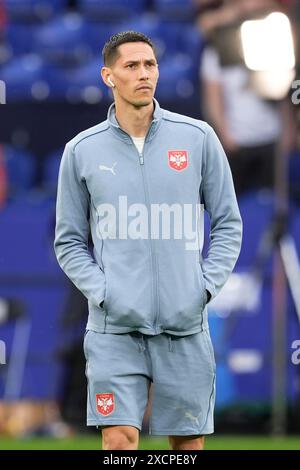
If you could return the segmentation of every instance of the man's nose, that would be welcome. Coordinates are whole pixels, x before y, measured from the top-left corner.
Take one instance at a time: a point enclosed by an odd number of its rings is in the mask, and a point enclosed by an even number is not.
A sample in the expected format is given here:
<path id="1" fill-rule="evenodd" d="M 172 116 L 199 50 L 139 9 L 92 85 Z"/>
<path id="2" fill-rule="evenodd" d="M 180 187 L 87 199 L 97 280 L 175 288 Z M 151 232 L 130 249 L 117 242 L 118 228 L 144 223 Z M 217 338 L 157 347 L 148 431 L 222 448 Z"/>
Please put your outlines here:
<path id="1" fill-rule="evenodd" d="M 149 78 L 149 74 L 147 69 L 145 68 L 147 67 L 141 66 L 139 75 L 139 79 L 143 80 L 147 80 Z"/>

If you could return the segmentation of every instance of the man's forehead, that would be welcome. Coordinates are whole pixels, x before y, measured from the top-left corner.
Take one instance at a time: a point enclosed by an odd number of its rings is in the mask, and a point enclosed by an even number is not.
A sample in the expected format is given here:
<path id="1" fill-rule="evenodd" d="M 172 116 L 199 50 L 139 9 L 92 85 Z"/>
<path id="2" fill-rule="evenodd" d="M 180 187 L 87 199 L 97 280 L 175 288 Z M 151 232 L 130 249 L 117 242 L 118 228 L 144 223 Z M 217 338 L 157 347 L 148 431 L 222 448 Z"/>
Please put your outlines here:
<path id="1" fill-rule="evenodd" d="M 119 57 L 117 61 L 121 60 L 122 61 L 135 60 L 133 61 L 148 60 L 155 59 L 155 57 L 152 47 L 146 43 L 142 42 L 135 42 L 131 43 L 125 43 L 119 46 L 118 49 Z"/>

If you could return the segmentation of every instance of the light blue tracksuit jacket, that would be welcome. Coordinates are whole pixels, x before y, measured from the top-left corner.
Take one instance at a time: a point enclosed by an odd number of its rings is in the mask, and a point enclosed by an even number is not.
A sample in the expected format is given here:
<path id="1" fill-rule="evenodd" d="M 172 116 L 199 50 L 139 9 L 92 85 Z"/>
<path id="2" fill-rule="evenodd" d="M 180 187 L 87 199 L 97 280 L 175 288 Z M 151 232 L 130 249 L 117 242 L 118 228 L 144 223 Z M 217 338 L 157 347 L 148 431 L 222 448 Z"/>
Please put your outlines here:
<path id="1" fill-rule="evenodd" d="M 229 166 L 223 149 L 215 133 L 207 123 L 161 109 L 158 102 L 154 99 L 155 109 L 151 126 L 146 137 L 143 153 L 139 153 L 130 136 L 120 128 L 115 116 L 115 104 L 110 105 L 107 120 L 79 134 L 66 145 L 60 167 L 57 200 L 55 250 L 59 264 L 66 274 L 88 299 L 89 313 L 87 328 L 98 332 L 121 333 L 137 330 L 144 334 L 154 335 L 164 332 L 176 335 L 186 335 L 199 332 L 207 327 L 207 289 L 213 298 L 221 289 L 235 265 L 241 246 L 242 225 Z M 120 208 L 120 195 L 134 213 L 135 204 L 143 205 L 150 215 L 152 205 L 182 206 L 191 205 L 195 208 L 201 199 L 211 220 L 210 243 L 207 257 L 203 260 L 199 249 L 187 249 L 185 237 L 171 236 L 166 239 L 162 236 L 129 237 L 124 235 L 119 216 L 114 219 L 116 230 L 110 237 L 103 236 L 104 229 L 100 222 L 103 214 L 98 208 L 107 205 Z M 92 237 L 94 247 L 92 255 L 88 248 L 89 232 Z M 148 233 L 152 233 L 150 224 Z"/>

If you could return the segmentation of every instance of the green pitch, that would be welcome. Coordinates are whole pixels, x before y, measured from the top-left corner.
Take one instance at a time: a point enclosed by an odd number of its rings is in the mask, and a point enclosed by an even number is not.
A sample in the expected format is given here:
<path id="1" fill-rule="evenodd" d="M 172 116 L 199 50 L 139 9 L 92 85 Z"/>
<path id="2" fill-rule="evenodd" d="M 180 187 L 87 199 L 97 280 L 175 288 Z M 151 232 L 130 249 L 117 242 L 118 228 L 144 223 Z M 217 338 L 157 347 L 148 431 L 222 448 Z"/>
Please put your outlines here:
<path id="1" fill-rule="evenodd" d="M 300 450 L 300 436 L 296 436 L 277 438 L 272 437 L 252 436 L 241 437 L 239 436 L 223 436 L 217 435 L 206 438 L 206 449 L 209 450 Z M 23 450 L 77 450 L 96 450 L 100 449 L 100 439 L 93 435 L 89 437 L 82 437 L 78 436 L 70 439 L 61 439 L 39 438 L 24 440 L 18 440 L 3 438 L 0 437 L 0 450 Z M 151 450 L 164 450 L 168 449 L 167 440 L 162 438 L 151 438 L 143 437 L 140 442 L 140 449 Z"/>

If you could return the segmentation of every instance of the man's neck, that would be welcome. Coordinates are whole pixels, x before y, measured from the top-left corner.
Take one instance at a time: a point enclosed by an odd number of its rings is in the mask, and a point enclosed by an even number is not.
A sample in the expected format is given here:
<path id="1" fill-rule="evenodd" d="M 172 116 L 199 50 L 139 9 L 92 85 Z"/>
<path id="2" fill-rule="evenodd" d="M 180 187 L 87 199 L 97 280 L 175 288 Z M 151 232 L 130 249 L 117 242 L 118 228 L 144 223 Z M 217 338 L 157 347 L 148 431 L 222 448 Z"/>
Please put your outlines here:
<path id="1" fill-rule="evenodd" d="M 135 107 L 131 105 L 120 103 L 116 103 L 116 118 L 121 128 L 130 135 L 136 137 L 144 137 L 147 133 L 152 121 L 153 117 L 154 106 L 153 102 L 147 106 L 139 107 Z"/>

